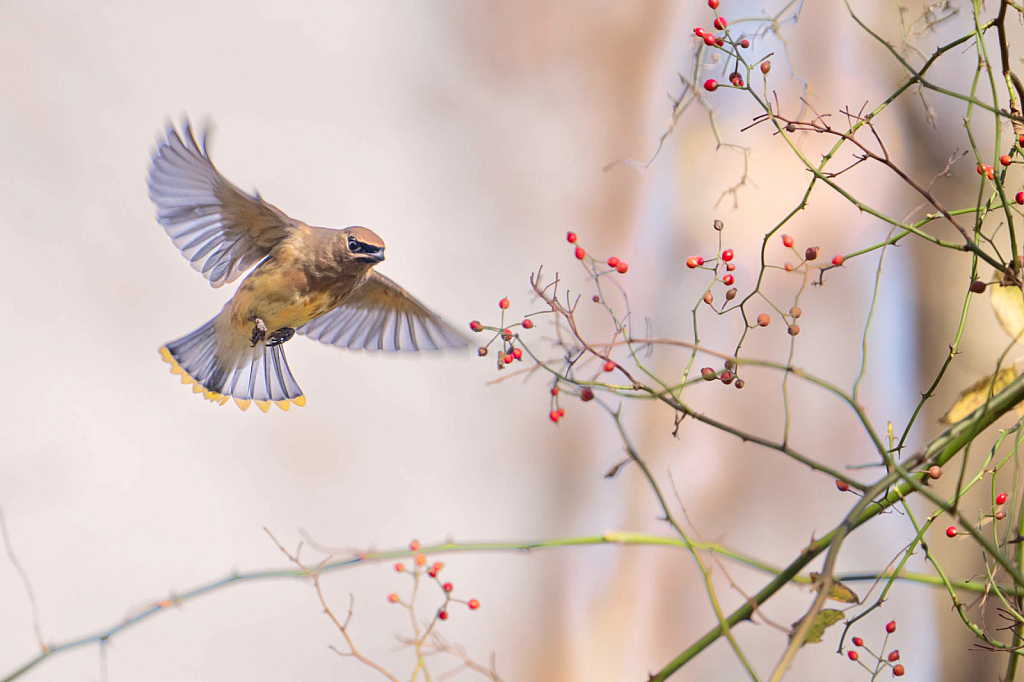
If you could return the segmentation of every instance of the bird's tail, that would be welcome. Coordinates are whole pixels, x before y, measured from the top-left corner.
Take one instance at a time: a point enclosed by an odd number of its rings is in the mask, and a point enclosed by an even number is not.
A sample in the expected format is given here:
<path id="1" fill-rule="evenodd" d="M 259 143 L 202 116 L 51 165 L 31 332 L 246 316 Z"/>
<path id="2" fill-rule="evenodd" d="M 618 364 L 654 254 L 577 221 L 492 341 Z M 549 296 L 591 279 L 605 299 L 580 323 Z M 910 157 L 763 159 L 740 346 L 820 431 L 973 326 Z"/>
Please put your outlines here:
<path id="1" fill-rule="evenodd" d="M 288 410 L 292 403 L 302 407 L 305 403 L 305 397 L 291 373 L 281 344 L 270 347 L 260 344 L 251 349 L 247 347 L 240 353 L 234 353 L 224 346 L 231 344 L 218 344 L 217 317 L 187 335 L 162 347 L 160 353 L 163 359 L 170 364 L 172 373 L 182 375 L 182 384 L 193 384 L 194 392 L 203 394 L 206 399 L 224 405 L 230 397 L 244 412 L 253 401 L 265 413 L 273 403 L 283 410 Z"/>

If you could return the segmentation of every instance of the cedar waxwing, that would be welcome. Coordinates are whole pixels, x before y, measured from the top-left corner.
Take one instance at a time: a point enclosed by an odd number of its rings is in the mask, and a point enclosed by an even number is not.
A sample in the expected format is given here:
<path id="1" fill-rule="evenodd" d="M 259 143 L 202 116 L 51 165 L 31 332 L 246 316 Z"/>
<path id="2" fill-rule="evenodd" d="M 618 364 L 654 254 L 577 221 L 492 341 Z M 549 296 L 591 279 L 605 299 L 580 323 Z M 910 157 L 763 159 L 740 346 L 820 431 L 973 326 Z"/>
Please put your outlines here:
<path id="1" fill-rule="evenodd" d="M 216 288 L 229 283 L 256 265 L 218 315 L 193 332 L 159 349 L 161 354 L 183 381 L 210 400 L 224 405 L 230 396 L 244 411 L 253 400 L 265 413 L 272 401 L 286 411 L 291 404 L 305 405 L 305 399 L 289 368 L 281 345 L 297 333 L 327 344 L 349 349 L 414 350 L 466 347 L 466 339 L 391 280 L 372 269 L 384 259 L 384 243 L 377 234 L 361 226 L 339 230 L 312 226 L 291 218 L 259 196 L 250 196 L 228 181 L 214 168 L 207 151 L 205 134 L 200 148 L 187 121 L 182 136 L 171 125 L 153 156 L 149 177 L 149 193 L 158 210 L 157 219 L 192 266 Z"/>

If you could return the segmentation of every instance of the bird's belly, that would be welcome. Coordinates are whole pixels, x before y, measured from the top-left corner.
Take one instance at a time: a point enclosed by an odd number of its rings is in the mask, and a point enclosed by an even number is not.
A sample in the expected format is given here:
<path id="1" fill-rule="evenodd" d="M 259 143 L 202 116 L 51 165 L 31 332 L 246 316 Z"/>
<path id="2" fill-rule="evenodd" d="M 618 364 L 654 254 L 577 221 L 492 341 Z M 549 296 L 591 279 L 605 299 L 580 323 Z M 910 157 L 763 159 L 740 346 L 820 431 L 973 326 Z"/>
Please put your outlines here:
<path id="1" fill-rule="evenodd" d="M 247 291 L 242 291 L 229 303 L 231 310 L 230 321 L 239 333 L 250 334 L 253 325 L 252 318 L 257 317 L 263 320 L 269 333 L 284 328 L 297 328 L 332 309 L 336 303 L 334 296 L 326 292 L 310 292 L 292 295 L 283 295 L 279 293 L 255 295 Z"/>
<path id="2" fill-rule="evenodd" d="M 297 328 L 323 314 L 333 307 L 333 298 L 325 294 L 303 296 L 291 301 L 283 301 L 276 305 L 272 304 L 268 305 L 266 313 L 261 316 L 269 330 L 275 330 L 285 328 Z"/>

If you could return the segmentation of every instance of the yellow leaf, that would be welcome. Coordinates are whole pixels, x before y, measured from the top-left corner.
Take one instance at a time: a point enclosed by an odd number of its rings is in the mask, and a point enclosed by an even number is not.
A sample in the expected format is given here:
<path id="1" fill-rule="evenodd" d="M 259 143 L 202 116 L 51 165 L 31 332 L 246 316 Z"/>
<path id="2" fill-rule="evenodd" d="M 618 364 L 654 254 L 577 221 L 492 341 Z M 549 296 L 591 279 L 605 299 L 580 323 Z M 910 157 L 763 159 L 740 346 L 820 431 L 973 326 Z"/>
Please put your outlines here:
<path id="1" fill-rule="evenodd" d="M 829 593 L 829 598 L 840 602 L 854 604 L 860 603 L 859 598 L 854 591 L 844 584 L 837 580 L 834 580 Z M 821 574 L 811 572 L 810 577 L 813 583 L 817 583 Z"/>
<path id="2" fill-rule="evenodd" d="M 1018 376 L 1018 370 L 1014 367 L 1008 367 L 999 371 L 997 375 L 987 375 L 973 384 L 961 393 L 958 399 L 940 421 L 945 424 L 953 424 L 965 418 L 988 401 L 990 395 L 998 394 Z"/>
<path id="3" fill-rule="evenodd" d="M 821 642 L 826 629 L 844 618 L 843 612 L 835 609 L 822 609 L 817 615 L 808 630 L 803 642 L 803 644 Z M 791 641 L 801 626 L 806 616 L 792 624 L 792 629 L 789 635 Z"/>
<path id="4" fill-rule="evenodd" d="M 990 287 L 991 292 L 990 301 L 1000 325 L 1012 339 L 1018 339 L 1024 329 L 1024 296 L 1020 287 L 994 285 Z"/>

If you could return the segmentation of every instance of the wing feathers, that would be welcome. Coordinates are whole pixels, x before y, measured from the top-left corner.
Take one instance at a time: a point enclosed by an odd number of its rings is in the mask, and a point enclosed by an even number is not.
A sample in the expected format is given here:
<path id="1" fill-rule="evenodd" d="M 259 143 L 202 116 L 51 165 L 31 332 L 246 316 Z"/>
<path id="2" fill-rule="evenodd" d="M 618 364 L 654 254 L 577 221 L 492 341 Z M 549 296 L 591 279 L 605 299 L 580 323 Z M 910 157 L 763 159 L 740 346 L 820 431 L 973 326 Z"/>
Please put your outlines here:
<path id="1" fill-rule="evenodd" d="M 216 288 L 236 279 L 251 266 L 266 256 L 275 245 L 287 236 L 295 221 L 257 196 L 248 195 L 226 180 L 214 167 L 207 153 L 205 135 L 202 148 L 196 141 L 190 124 L 186 122 L 182 134 L 171 126 L 152 159 L 149 177 L 150 196 L 157 208 L 157 218 L 176 246 L 198 271 Z"/>
<path id="2" fill-rule="evenodd" d="M 342 348 L 391 351 L 402 350 L 410 351 L 465 347 L 468 343 L 457 331 L 391 280 L 374 271 L 367 278 L 342 305 L 301 327 L 295 331 L 320 342 Z"/>

